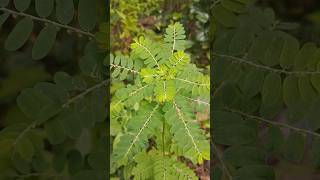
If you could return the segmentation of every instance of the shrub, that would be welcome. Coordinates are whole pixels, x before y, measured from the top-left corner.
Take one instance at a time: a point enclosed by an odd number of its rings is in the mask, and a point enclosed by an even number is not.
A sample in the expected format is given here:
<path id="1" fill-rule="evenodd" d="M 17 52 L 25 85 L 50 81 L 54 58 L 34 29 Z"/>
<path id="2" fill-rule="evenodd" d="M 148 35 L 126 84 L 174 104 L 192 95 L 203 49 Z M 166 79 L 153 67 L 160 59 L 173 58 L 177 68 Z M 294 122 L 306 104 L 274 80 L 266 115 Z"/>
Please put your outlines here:
<path id="1" fill-rule="evenodd" d="M 250 1 L 238 0 L 222 0 L 214 2 L 212 10 L 212 19 L 216 29 L 211 52 L 213 56 L 212 68 L 215 91 L 212 98 L 214 119 L 213 136 L 215 155 L 220 162 L 214 169 L 214 174 L 217 179 L 253 179 L 257 178 L 266 179 L 275 179 L 275 173 L 271 162 L 285 159 L 292 163 L 300 163 L 304 157 L 304 153 L 310 153 L 305 148 L 310 146 L 305 142 L 308 135 L 312 137 L 312 160 L 315 167 L 319 167 L 319 132 L 319 115 L 318 110 L 319 106 L 319 49 L 312 41 L 302 44 L 294 37 L 287 32 L 296 28 L 296 24 L 288 23 L 277 20 L 272 9 L 263 9 L 255 7 Z"/>
<path id="2" fill-rule="evenodd" d="M 138 37 L 131 45 L 131 51 L 130 56 L 118 55 L 111 59 L 111 75 L 114 81 L 118 80 L 122 81 L 126 80 L 131 83 L 125 84 L 123 88 L 116 89 L 112 98 L 111 105 L 111 129 L 116 129 L 111 135 L 115 136 L 113 145 L 112 160 L 112 169 L 111 173 L 115 173 L 117 168 L 123 168 L 127 178 L 133 175 L 135 179 L 165 178 L 174 179 L 197 179 L 193 171 L 185 164 L 185 160 L 190 160 L 194 165 L 201 164 L 210 159 L 210 148 L 207 119 L 203 123 L 196 119 L 196 114 L 202 111 L 210 111 L 207 107 L 209 97 L 210 85 L 210 81 L 209 76 L 205 75 L 194 65 L 190 63 L 190 56 L 185 51 L 186 44 L 185 37 L 185 31 L 183 27 L 180 23 L 173 23 L 167 28 L 163 41 L 159 42 L 152 41 L 142 36 Z"/>

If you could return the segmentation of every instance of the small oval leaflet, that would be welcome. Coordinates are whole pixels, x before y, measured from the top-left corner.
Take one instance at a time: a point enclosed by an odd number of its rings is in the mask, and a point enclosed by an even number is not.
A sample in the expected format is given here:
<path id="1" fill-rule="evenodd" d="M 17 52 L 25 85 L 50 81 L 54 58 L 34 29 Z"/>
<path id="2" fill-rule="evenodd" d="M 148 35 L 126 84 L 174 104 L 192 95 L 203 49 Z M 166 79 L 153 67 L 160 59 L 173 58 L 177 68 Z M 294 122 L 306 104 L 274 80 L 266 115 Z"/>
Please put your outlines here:
<path id="1" fill-rule="evenodd" d="M 73 0 L 56 0 L 56 16 L 58 21 L 63 24 L 67 24 L 71 22 L 73 18 L 74 14 L 74 7 Z"/>
<path id="2" fill-rule="evenodd" d="M 9 50 L 10 51 L 14 51 L 18 49 L 23 46 L 28 39 L 33 29 L 33 20 L 27 17 L 23 18 L 25 19 L 20 20 L 11 32 L 7 38 L 5 42 L 5 49 Z"/>
<path id="3" fill-rule="evenodd" d="M 48 54 L 52 47 L 55 41 L 57 33 L 57 29 L 56 27 L 52 25 L 48 25 L 48 26 L 42 29 L 35 42 L 32 51 L 32 58 L 36 60 L 42 59 L 44 57 Z"/>
<path id="4" fill-rule="evenodd" d="M 271 73 L 267 75 L 265 79 L 262 91 L 262 100 L 263 104 L 268 105 L 275 105 L 278 101 L 281 94 L 282 87 L 281 86 L 281 78 L 278 74 L 274 73 Z"/>
<path id="5" fill-rule="evenodd" d="M 54 0 L 35 0 L 35 5 L 37 14 L 41 17 L 48 17 L 51 13 L 53 9 L 54 5 Z"/>
<path id="6" fill-rule="evenodd" d="M 3 24 L 3 22 L 4 24 L 7 19 L 8 19 L 9 15 L 8 13 L 4 13 L 0 15 L 0 29 Z"/>
<path id="7" fill-rule="evenodd" d="M 14 0 L 14 4 L 16 8 L 18 11 L 22 12 L 28 9 L 29 5 L 30 7 L 31 0 Z"/>
<path id="8" fill-rule="evenodd" d="M 227 27 L 233 27 L 237 25 L 238 23 L 237 16 L 220 5 L 218 5 L 214 10 L 214 15 L 217 21 Z"/>
<path id="9" fill-rule="evenodd" d="M 289 106 L 293 106 L 299 102 L 300 95 L 298 85 L 298 78 L 294 76 L 289 76 L 285 78 L 283 84 L 283 99 L 286 105 Z"/>
<path id="10" fill-rule="evenodd" d="M 78 16 L 80 27 L 86 31 L 90 31 L 91 30 L 95 27 L 97 19 L 97 1 L 95 0 L 79 0 L 79 4 L 78 9 L 79 14 Z"/>

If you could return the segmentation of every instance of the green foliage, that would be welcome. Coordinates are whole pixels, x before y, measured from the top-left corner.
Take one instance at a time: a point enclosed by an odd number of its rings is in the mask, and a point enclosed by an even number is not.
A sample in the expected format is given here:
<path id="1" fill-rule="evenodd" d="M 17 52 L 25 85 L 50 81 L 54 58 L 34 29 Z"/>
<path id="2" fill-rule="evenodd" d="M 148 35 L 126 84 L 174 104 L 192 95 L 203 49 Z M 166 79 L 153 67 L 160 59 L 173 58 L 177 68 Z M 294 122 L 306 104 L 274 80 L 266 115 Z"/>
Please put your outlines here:
<path id="1" fill-rule="evenodd" d="M 5 42 L 5 48 L 10 51 L 15 51 L 19 49 L 27 42 L 33 31 L 35 22 L 42 22 L 43 28 L 36 38 L 32 54 L 33 59 L 38 60 L 43 58 L 48 55 L 56 40 L 57 33 L 63 29 L 83 35 L 87 35 L 91 39 L 94 35 L 88 32 L 92 30 L 96 27 L 98 13 L 96 0 L 92 1 L 82 0 L 79 1 L 78 10 L 78 19 L 81 29 L 73 28 L 71 22 L 75 15 L 74 8 L 74 4 L 73 0 L 61 1 L 57 0 L 56 4 L 57 4 L 55 16 L 57 17 L 58 22 L 45 18 L 51 17 L 54 8 L 55 0 L 48 0 L 44 1 L 38 0 L 35 1 L 35 9 L 38 16 L 24 13 L 32 4 L 30 0 L 22 1 L 13 0 L 16 10 L 6 8 L 8 3 L 4 0 L 2 6 L 1 25 L 8 19 L 7 15 L 18 16 L 18 22 L 8 36 Z"/>
<path id="2" fill-rule="evenodd" d="M 105 47 L 101 48 L 101 36 L 95 36 L 92 31 L 97 31 L 96 27 L 99 11 L 97 1 L 90 1 L 58 0 L 12 1 L 12 6 L 6 1 L 0 0 L 0 17 L 1 25 L 7 21 L 14 25 L 13 29 L 9 31 L 6 38 L 6 31 L 12 26 L 4 27 L 1 35 L 5 37 L 4 46 L 6 50 L 15 51 L 13 56 L 1 50 L 1 52 L 11 63 L 3 63 L 4 67 L 8 74 L 7 78 L 1 81 L 1 87 L 0 91 L 1 103 L 7 103 L 16 98 L 6 116 L 6 120 L 1 124 L 0 139 L 0 179 L 6 180 L 17 179 L 78 179 L 88 179 L 101 180 L 106 178 L 105 170 L 108 164 L 107 159 L 108 150 L 106 121 L 107 117 L 108 95 L 105 89 L 108 83 L 107 76 L 107 62 L 103 62 L 108 58 Z M 50 68 L 40 61 L 27 61 L 32 58 L 38 60 L 49 56 L 49 52 L 62 64 L 65 59 L 71 62 L 72 66 L 70 73 L 63 72 L 56 69 L 50 70 L 51 76 L 44 67 Z M 76 42 L 80 55 L 69 57 L 74 42 Z M 66 34 L 74 32 L 79 36 L 72 36 L 64 40 Z M 80 28 L 76 25 L 75 15 L 78 15 L 78 19 Z M 78 8 L 74 8 L 74 4 L 78 4 Z M 83 36 L 87 38 L 74 39 Z M 28 14 L 33 11 L 36 15 Z M 79 67 L 75 64 L 79 60 Z M 24 50 L 30 54 L 22 53 Z M 69 68 L 64 69 L 69 72 Z"/>
<path id="3" fill-rule="evenodd" d="M 209 97 L 210 85 L 209 77 L 201 72 L 202 71 L 190 63 L 190 56 L 184 51 L 186 48 L 185 31 L 181 23 L 174 23 L 167 28 L 163 41 L 157 42 L 152 41 L 145 37 L 141 36 L 136 39 L 131 45 L 131 51 L 130 56 L 118 55 L 111 59 L 110 66 L 113 78 L 121 81 L 126 79 L 132 83 L 125 84 L 123 88 L 116 89 L 110 105 L 111 117 L 111 129 L 118 129 L 113 132 L 114 139 L 113 143 L 112 164 L 113 168 L 111 174 L 119 172 L 121 168 L 126 175 L 124 177 L 128 180 L 132 175 L 134 179 L 196 179 L 194 172 L 182 162 L 176 158 L 181 156 L 189 160 L 194 164 L 201 164 L 210 159 L 210 144 L 208 138 L 208 134 L 203 128 L 203 124 L 198 121 L 195 116 L 194 101 L 198 98 L 204 101 L 208 101 Z"/>
<path id="4" fill-rule="evenodd" d="M 113 32 L 111 38 L 112 48 L 114 52 L 118 50 L 126 54 L 129 52 L 129 46 L 132 42 L 133 38 L 141 34 L 147 34 L 153 37 L 156 37 L 156 34 L 151 30 L 149 26 L 154 27 L 158 27 L 157 19 L 154 13 L 159 11 L 164 1 L 162 0 L 132 0 L 122 1 L 110 0 L 110 22 L 111 32 Z M 120 38 L 122 40 L 119 42 Z"/>
<path id="5" fill-rule="evenodd" d="M 232 0 L 221 0 L 214 3 L 212 9 L 213 16 L 212 20 L 216 27 L 211 51 L 213 56 L 213 79 L 215 90 L 212 98 L 214 113 L 213 139 L 215 146 L 215 152 L 220 163 L 215 167 L 215 176 L 219 179 L 275 179 L 275 171 L 269 160 L 287 161 L 297 164 L 305 160 L 309 153 L 305 148 L 310 146 L 305 138 L 311 134 L 313 143 L 311 157 L 317 169 L 319 152 L 317 139 L 319 135 L 318 117 L 319 105 L 319 91 L 318 87 L 319 67 L 319 49 L 315 43 L 309 42 L 302 44 L 287 31 L 295 27 L 291 23 L 281 22 L 275 19 L 275 13 L 270 9 L 261 9 L 254 6 L 250 1 Z"/>

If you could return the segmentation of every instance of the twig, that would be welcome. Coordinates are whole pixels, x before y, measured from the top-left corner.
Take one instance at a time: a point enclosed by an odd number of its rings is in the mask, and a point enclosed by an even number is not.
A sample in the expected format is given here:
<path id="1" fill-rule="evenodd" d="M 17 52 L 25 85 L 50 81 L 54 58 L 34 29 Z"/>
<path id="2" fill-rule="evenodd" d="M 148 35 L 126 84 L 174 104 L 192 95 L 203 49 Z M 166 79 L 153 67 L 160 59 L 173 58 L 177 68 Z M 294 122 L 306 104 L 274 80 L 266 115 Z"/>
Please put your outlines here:
<path id="1" fill-rule="evenodd" d="M 224 85 L 224 82 L 222 82 L 215 90 L 213 94 L 213 97 L 215 97 L 220 90 L 221 90 Z"/>
<path id="2" fill-rule="evenodd" d="M 123 69 L 136 74 L 139 74 L 139 72 L 133 69 L 131 69 L 121 66 L 114 64 L 111 63 L 110 65 L 111 67 Z"/>
<path id="3" fill-rule="evenodd" d="M 244 59 L 237 57 L 221 54 L 214 53 L 214 55 L 218 57 L 225 58 L 225 60 L 226 60 L 241 64 L 246 64 L 253 67 L 260 69 L 267 70 L 265 71 L 270 71 L 275 73 L 291 75 L 309 75 L 320 74 L 320 71 L 286 71 L 288 70 L 274 68 L 267 66 L 255 63 L 251 61 L 248 61 Z"/>
<path id="4" fill-rule="evenodd" d="M 222 166 L 223 170 L 227 176 L 229 180 L 232 180 L 233 178 L 229 170 L 224 162 L 220 152 L 218 148 L 217 148 L 215 144 L 212 145 L 212 146 L 214 150 L 215 152 L 216 150 L 216 154 L 217 158 Z"/>
<path id="5" fill-rule="evenodd" d="M 65 103 L 62 106 L 62 108 L 68 107 L 70 104 L 78 100 L 79 99 L 80 99 L 86 95 L 94 90 L 99 88 L 109 83 L 109 79 L 105 80 L 85 90 L 85 91 L 70 99 Z"/>
<path id="6" fill-rule="evenodd" d="M 79 29 L 68 25 L 61 24 L 57 22 L 44 18 L 37 17 L 32 15 L 21 12 L 16 11 L 2 7 L 1 9 L 0 7 L 0 11 L 6 12 L 10 14 L 21 16 L 27 17 L 37 21 L 48 23 L 58 27 L 70 30 L 77 33 L 91 37 L 91 38 L 94 37 L 94 34 Z"/>
<path id="7" fill-rule="evenodd" d="M 241 111 L 229 108 L 225 108 L 227 111 L 241 115 L 251 119 L 255 119 L 263 122 L 277 126 L 284 128 L 290 129 L 297 132 L 305 134 L 308 134 L 314 136 L 320 137 L 320 134 L 306 129 L 299 128 L 283 123 L 277 122 L 262 118 L 262 117 L 251 115 Z"/>
<path id="8" fill-rule="evenodd" d="M 181 96 L 191 101 L 193 101 L 199 104 L 203 104 L 207 106 L 211 106 L 209 105 L 211 104 L 205 101 L 202 101 L 202 100 L 198 98 L 199 99 L 193 99 L 186 96 L 180 95 Z"/>
<path id="9" fill-rule="evenodd" d="M 28 126 L 19 134 L 15 140 L 12 145 L 15 146 L 20 140 L 24 135 L 36 126 L 36 123 L 34 122 L 32 123 Z"/>
<path id="10" fill-rule="evenodd" d="M 173 79 L 185 82 L 191 84 L 199 86 L 210 86 L 210 84 L 203 83 L 199 83 L 195 82 L 180 78 L 173 78 Z"/>

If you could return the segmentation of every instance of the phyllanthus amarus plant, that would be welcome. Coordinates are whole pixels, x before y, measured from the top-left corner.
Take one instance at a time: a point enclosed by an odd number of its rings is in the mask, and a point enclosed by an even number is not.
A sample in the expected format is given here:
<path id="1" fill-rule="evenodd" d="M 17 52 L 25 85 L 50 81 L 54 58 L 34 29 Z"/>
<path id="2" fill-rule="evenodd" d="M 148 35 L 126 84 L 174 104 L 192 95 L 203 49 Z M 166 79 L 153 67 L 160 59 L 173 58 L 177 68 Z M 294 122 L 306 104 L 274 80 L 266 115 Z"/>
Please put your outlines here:
<path id="1" fill-rule="evenodd" d="M 118 80 L 125 83 L 124 87 L 116 89 L 111 104 L 111 136 L 115 136 L 113 146 L 111 172 L 115 172 L 117 168 L 123 168 L 125 176 L 137 179 L 198 179 L 192 169 L 186 165 L 185 161 L 190 161 L 195 165 L 201 165 L 206 160 L 210 160 L 210 148 L 208 128 L 208 119 L 205 121 L 198 121 L 196 117 L 197 113 L 204 112 L 208 113 L 208 106 L 202 106 L 209 100 L 210 82 L 209 76 L 202 73 L 200 69 L 190 62 L 191 56 L 185 52 L 187 44 L 184 27 L 179 23 L 174 23 L 167 28 L 163 41 L 157 42 L 152 41 L 142 36 L 135 39 L 134 43 L 131 44 L 131 51 L 130 56 L 119 55 L 115 57 L 111 56 L 111 62 L 110 66 L 114 83 Z"/>

